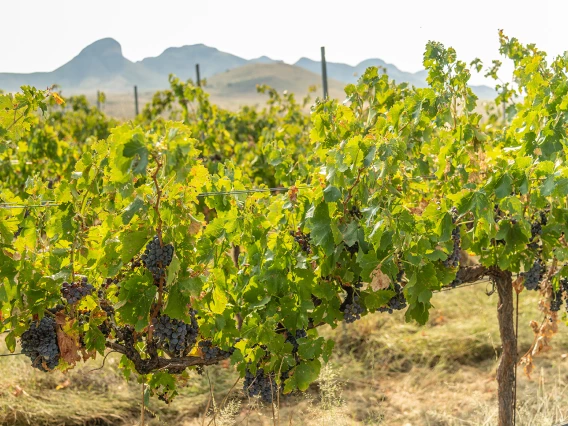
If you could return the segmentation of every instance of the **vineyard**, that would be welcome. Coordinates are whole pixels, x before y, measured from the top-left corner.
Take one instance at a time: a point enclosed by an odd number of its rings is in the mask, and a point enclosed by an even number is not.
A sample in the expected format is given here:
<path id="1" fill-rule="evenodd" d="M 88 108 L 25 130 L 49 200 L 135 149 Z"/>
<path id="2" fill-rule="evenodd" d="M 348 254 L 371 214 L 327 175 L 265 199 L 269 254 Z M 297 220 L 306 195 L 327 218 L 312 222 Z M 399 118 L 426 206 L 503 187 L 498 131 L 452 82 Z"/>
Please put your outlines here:
<path id="1" fill-rule="evenodd" d="M 55 90 L 24 87 L 17 94 L 0 94 L 0 327 L 8 352 L 46 375 L 79 368 L 83 362 L 103 364 L 109 355 L 120 355 L 118 368 L 127 381 L 138 383 L 142 400 L 138 424 L 149 423 L 155 401 L 173 407 L 188 387 L 208 383 L 210 396 L 205 408 L 210 424 L 220 424 L 232 392 L 264 405 L 270 424 L 289 424 L 279 410 L 328 373 L 335 351 L 345 350 L 352 328 L 374 316 L 403 318 L 416 326 L 431 323 L 435 296 L 490 292 L 499 334 L 495 424 L 515 425 L 521 404 L 516 383 L 539 367 L 539 355 L 567 341 L 562 329 L 568 303 L 568 169 L 566 165 L 568 108 L 568 57 L 559 57 L 548 63 L 545 52 L 500 33 L 500 54 L 514 64 L 513 84 L 498 80 L 500 60 L 486 67 L 478 60 L 465 64 L 452 49 L 431 41 L 423 54 L 430 87 L 416 88 L 394 82 L 376 68 L 369 68 L 356 85 L 346 86 L 344 103 L 333 99 L 297 100 L 294 95 L 259 86 L 268 99 L 265 107 L 227 111 L 211 103 L 204 87 L 170 76 L 171 89 L 158 92 L 135 119 L 124 123 L 108 117 L 80 96 L 62 99 Z M 483 72 L 495 79 L 498 96 L 482 115 L 468 83 L 472 72 Z M 210 377 L 222 370 L 234 373 L 235 381 L 216 404 Z M 467 323 L 475 315 L 465 298 L 457 312 Z M 521 352 L 518 339 L 528 331 L 531 340 Z M 390 334 L 389 343 L 397 345 L 397 336 Z M 568 421 L 559 415 L 553 421 Z"/>

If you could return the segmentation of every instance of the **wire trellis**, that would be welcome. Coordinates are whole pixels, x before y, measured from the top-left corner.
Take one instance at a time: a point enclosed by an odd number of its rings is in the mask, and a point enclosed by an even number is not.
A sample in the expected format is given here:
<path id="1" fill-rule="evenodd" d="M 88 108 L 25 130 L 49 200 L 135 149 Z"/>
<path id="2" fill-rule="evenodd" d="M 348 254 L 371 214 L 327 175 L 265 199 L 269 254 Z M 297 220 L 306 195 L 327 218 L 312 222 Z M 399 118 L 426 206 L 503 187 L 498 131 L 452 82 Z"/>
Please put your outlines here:
<path id="1" fill-rule="evenodd" d="M 308 189 L 312 187 L 311 185 L 301 185 L 303 186 L 291 187 L 261 188 L 256 188 L 239 190 L 204 192 L 197 194 L 198 198 L 229 195 L 243 195 L 255 193 L 263 193 L 286 192 L 292 190 Z M 32 204 L 28 205 L 13 203 L 0 203 L 0 209 L 15 209 L 38 208 L 56 207 L 61 205 L 61 203 L 57 203 L 51 199 L 50 201 L 46 201 L 41 204 Z"/>

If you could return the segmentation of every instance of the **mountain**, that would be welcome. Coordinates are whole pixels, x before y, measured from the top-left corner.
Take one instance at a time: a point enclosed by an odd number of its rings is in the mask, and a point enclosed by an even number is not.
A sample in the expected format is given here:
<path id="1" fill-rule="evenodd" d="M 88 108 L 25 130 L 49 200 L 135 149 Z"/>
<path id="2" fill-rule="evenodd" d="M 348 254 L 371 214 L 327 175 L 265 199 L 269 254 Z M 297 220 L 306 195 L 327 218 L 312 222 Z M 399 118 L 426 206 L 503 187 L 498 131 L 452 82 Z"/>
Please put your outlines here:
<path id="1" fill-rule="evenodd" d="M 166 49 L 163 53 L 156 57 L 146 58 L 138 63 L 147 69 L 166 77 L 171 73 L 185 80 L 189 78 L 195 78 L 195 66 L 198 62 L 200 66 L 200 74 L 202 78 L 208 78 L 216 74 L 245 65 L 249 62 L 245 59 L 228 53 L 222 52 L 215 48 L 209 47 L 203 44 L 191 45 Z"/>
<path id="2" fill-rule="evenodd" d="M 385 68 L 388 76 L 397 82 L 406 82 L 416 87 L 427 87 L 427 71 L 423 70 L 413 73 L 402 71 L 395 66 L 380 59 L 368 59 L 354 66 L 341 63 L 326 62 L 327 74 L 329 78 L 333 78 L 346 84 L 355 83 L 368 67 L 375 66 Z M 308 58 L 300 58 L 294 65 L 305 69 L 317 74 L 321 75 L 322 71 L 320 61 L 315 61 Z M 489 86 L 481 85 L 482 86 L 471 85 L 472 90 L 480 99 L 485 100 L 494 99 L 496 95 L 495 90 Z"/>
<path id="3" fill-rule="evenodd" d="M 292 93 L 302 96 L 306 94 L 310 86 L 322 87 L 321 77 L 310 71 L 281 62 L 276 63 L 251 63 L 216 75 L 210 78 L 207 83 L 207 90 L 214 95 L 222 94 L 227 97 L 247 96 L 256 92 L 256 85 L 265 84 L 281 92 L 285 90 Z M 343 96 L 344 84 L 336 80 L 330 79 L 328 85 L 330 96 L 339 97 Z"/>
<path id="4" fill-rule="evenodd" d="M 42 88 L 57 84 L 67 91 L 79 91 L 90 92 L 98 90 L 105 90 L 111 92 L 124 90 L 127 86 L 129 89 L 137 82 L 142 82 L 146 85 L 157 88 L 164 85 L 162 76 L 153 72 L 130 61 L 123 56 L 120 44 L 115 39 L 107 38 L 98 41 L 88 46 L 69 62 L 52 72 L 24 74 L 0 74 L 0 86 L 5 90 L 12 91 L 16 90 L 22 85 L 31 85 Z"/>
<path id="5" fill-rule="evenodd" d="M 355 66 L 351 66 L 343 63 L 326 62 L 328 77 L 346 83 L 355 83 L 368 67 L 375 66 L 385 68 L 390 78 L 398 82 L 407 82 L 417 87 L 425 87 L 425 80 L 424 71 L 416 73 L 412 73 L 401 71 L 395 66 L 380 59 L 368 59 Z M 300 58 L 294 65 L 321 75 L 322 70 L 320 61 L 316 61 L 306 58 Z"/>
<path id="6" fill-rule="evenodd" d="M 133 62 L 123 56 L 121 45 L 113 38 L 104 38 L 86 47 L 75 57 L 59 68 L 51 72 L 32 73 L 28 74 L 0 73 L 0 89 L 8 91 L 17 91 L 21 85 L 30 85 L 42 88 L 58 84 L 66 94 L 73 93 L 94 94 L 98 89 L 110 93 L 130 93 L 134 85 L 147 92 L 168 88 L 168 75 L 172 73 L 183 79 L 195 78 L 195 64 L 199 63 L 201 76 L 208 79 L 208 86 L 213 90 L 224 89 L 218 92 L 218 96 L 243 96 L 250 91 L 254 93 L 256 84 L 269 84 L 280 90 L 288 90 L 299 95 L 305 93 L 309 85 L 321 85 L 321 62 L 302 57 L 293 66 L 264 56 L 250 60 L 201 44 L 168 48 L 160 55 Z M 380 66 L 386 69 L 389 76 L 398 82 L 407 82 L 418 87 L 424 87 L 426 83 L 426 71 L 414 73 L 404 72 L 380 59 L 368 59 L 355 66 L 339 63 L 327 62 L 327 68 L 331 95 L 335 97 L 343 97 L 342 85 L 355 82 L 368 66 Z M 486 86 L 472 87 L 482 99 L 493 98 L 494 90 Z"/>

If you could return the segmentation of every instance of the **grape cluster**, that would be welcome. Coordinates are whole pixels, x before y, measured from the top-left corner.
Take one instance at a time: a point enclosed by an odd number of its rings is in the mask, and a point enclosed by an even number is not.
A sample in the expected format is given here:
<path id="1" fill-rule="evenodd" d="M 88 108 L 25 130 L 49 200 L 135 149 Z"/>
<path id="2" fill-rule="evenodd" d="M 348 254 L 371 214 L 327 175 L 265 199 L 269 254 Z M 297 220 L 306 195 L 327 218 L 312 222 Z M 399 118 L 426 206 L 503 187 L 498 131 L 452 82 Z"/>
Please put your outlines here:
<path id="1" fill-rule="evenodd" d="M 309 255 L 312 251 L 310 245 L 310 239 L 311 241 L 310 233 L 306 234 L 304 234 L 300 231 L 299 230 L 295 232 L 293 231 L 289 231 L 290 234 L 294 239 L 300 246 L 302 250 L 303 251 Z"/>
<path id="2" fill-rule="evenodd" d="M 359 303 L 359 294 L 353 294 L 351 302 L 346 304 L 343 311 L 344 315 L 344 319 L 346 323 L 352 323 L 361 318 L 361 314 L 363 313 L 363 309 Z"/>
<path id="3" fill-rule="evenodd" d="M 299 346 L 297 339 L 299 339 L 307 337 L 307 332 L 303 329 L 298 329 L 300 330 L 296 330 L 295 334 L 293 334 L 289 331 L 287 331 L 287 335 L 286 342 L 291 343 L 293 347 L 292 353 L 297 353 Z"/>
<path id="4" fill-rule="evenodd" d="M 407 303 L 403 291 L 403 287 L 397 281 L 394 285 L 394 290 L 396 294 L 388 301 L 387 305 L 379 308 L 378 311 L 381 312 L 387 312 L 391 314 L 396 310 L 401 310 L 407 307 Z"/>
<path id="5" fill-rule="evenodd" d="M 553 292 L 553 297 L 551 303 L 550 310 L 554 312 L 559 311 L 564 301 L 564 296 L 565 292 L 568 296 L 568 279 L 563 277 L 560 281 L 560 287 L 557 291 Z M 568 311 L 568 300 L 566 306 Z"/>
<path id="6" fill-rule="evenodd" d="M 265 374 L 263 369 L 261 368 L 254 374 L 247 369 L 244 382 L 243 389 L 246 395 L 250 397 L 260 396 L 263 401 L 270 404 L 275 398 L 277 389 L 277 386 L 271 374 Z"/>
<path id="7" fill-rule="evenodd" d="M 451 237 L 453 241 L 453 249 L 452 251 L 446 260 L 444 260 L 444 266 L 449 267 L 454 267 L 454 268 L 459 266 L 459 262 L 461 247 L 461 237 L 460 226 L 456 226 L 452 231 Z"/>
<path id="8" fill-rule="evenodd" d="M 55 315 L 57 313 L 63 310 L 64 309 L 64 305 L 62 304 L 57 304 L 55 307 L 47 309 L 47 311 Z"/>
<path id="9" fill-rule="evenodd" d="M 348 253 L 352 256 L 353 256 L 358 253 L 359 249 L 359 244 L 357 240 L 353 245 L 349 246 L 346 244 L 345 243 L 345 247 Z"/>
<path id="10" fill-rule="evenodd" d="M 563 293 L 562 289 L 557 291 L 553 292 L 553 298 L 551 301 L 550 306 L 550 310 L 554 312 L 558 312 L 560 309 L 563 303 Z"/>
<path id="11" fill-rule="evenodd" d="M 538 236 L 542 235 L 542 225 L 539 220 L 531 224 L 531 241 L 535 239 Z"/>
<path id="12" fill-rule="evenodd" d="M 568 278 L 562 278 L 560 281 L 560 287 L 562 291 L 568 293 Z"/>
<path id="13" fill-rule="evenodd" d="M 548 223 L 546 215 L 543 211 L 540 211 L 539 214 L 540 217 L 531 224 L 531 237 L 530 242 L 528 246 L 532 249 L 538 249 L 538 244 L 534 240 L 543 233 L 542 226 L 544 226 Z"/>
<path id="14" fill-rule="evenodd" d="M 74 304 L 81 300 L 84 297 L 91 294 L 94 290 L 94 287 L 88 283 L 87 277 L 82 277 L 81 281 L 77 281 L 72 283 L 63 282 L 62 286 L 61 291 L 62 296 L 66 299 L 68 304 Z"/>
<path id="15" fill-rule="evenodd" d="M 527 290 L 537 290 L 540 281 L 544 275 L 545 271 L 545 267 L 544 263 L 541 259 L 537 259 L 529 271 L 521 273 L 521 276 L 524 277 L 524 285 Z"/>
<path id="16" fill-rule="evenodd" d="M 233 348 L 229 351 L 225 351 L 217 347 L 212 345 L 214 344 L 209 340 L 201 340 L 198 345 L 202 353 L 205 360 L 207 361 L 214 360 L 220 357 L 227 358 L 231 356 L 235 349 Z"/>
<path id="17" fill-rule="evenodd" d="M 363 215 L 362 213 L 357 206 L 352 206 L 349 211 L 350 216 L 357 219 L 362 219 Z"/>
<path id="18" fill-rule="evenodd" d="M 188 324 L 180 320 L 170 318 L 168 315 L 161 315 L 152 320 L 154 331 L 153 335 L 157 342 L 158 347 L 178 355 L 183 355 L 184 351 L 194 345 L 197 339 L 198 331 L 198 325 L 195 316 L 195 310 L 190 311 L 191 322 Z"/>
<path id="19" fill-rule="evenodd" d="M 147 245 L 145 251 L 140 258 L 145 267 L 152 273 L 154 280 L 158 282 L 161 278 L 165 277 L 165 271 L 172 261 L 174 252 L 174 248 L 172 244 L 161 246 L 158 236 L 155 236 Z"/>
<path id="20" fill-rule="evenodd" d="M 102 324 L 98 326 L 99 329 L 105 337 L 109 336 L 112 330 L 112 322 L 111 322 L 115 312 L 114 308 L 109 301 L 101 297 L 100 293 L 99 296 L 102 300 L 100 300 L 100 306 L 103 311 L 105 311 L 107 317 Z"/>
<path id="21" fill-rule="evenodd" d="M 56 326 L 55 320 L 50 317 L 43 317 L 39 323 L 32 322 L 29 329 L 22 334 L 21 339 L 22 353 L 28 356 L 32 361 L 32 366 L 42 371 L 46 372 L 55 368 L 59 362 L 59 349 L 57 341 Z"/>

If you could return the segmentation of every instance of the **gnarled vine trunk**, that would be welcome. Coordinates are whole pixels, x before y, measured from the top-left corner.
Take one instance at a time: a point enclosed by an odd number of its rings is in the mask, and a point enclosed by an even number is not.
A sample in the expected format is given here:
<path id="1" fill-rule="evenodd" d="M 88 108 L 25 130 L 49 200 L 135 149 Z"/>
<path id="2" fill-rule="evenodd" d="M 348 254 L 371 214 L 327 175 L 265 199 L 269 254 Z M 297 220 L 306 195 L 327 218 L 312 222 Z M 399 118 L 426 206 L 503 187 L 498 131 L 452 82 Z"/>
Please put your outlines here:
<path id="1" fill-rule="evenodd" d="M 502 345 L 502 352 L 497 372 L 499 413 L 498 412 L 499 426 L 512 426 L 514 423 L 514 409 L 515 367 L 517 356 L 517 344 L 514 323 L 514 314 L 512 276 L 510 272 L 504 271 L 494 267 L 489 273 L 495 282 L 499 297 L 497 314 Z"/>

